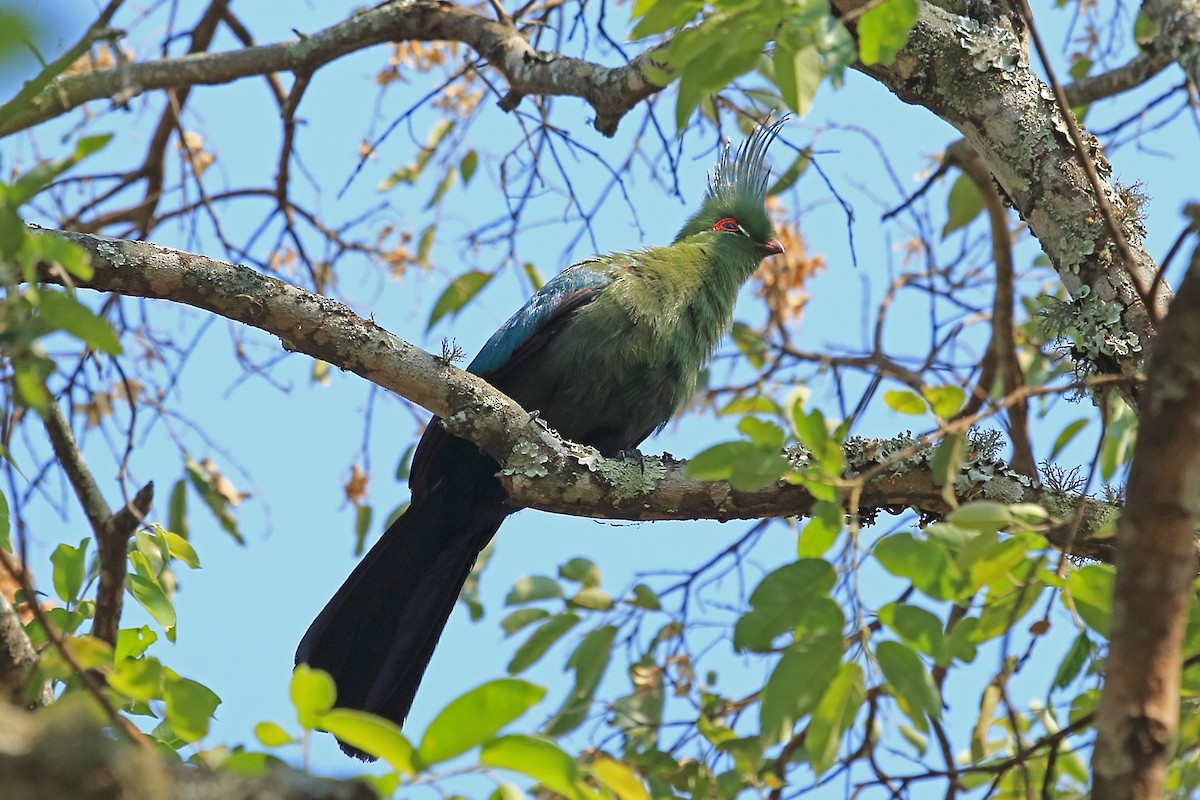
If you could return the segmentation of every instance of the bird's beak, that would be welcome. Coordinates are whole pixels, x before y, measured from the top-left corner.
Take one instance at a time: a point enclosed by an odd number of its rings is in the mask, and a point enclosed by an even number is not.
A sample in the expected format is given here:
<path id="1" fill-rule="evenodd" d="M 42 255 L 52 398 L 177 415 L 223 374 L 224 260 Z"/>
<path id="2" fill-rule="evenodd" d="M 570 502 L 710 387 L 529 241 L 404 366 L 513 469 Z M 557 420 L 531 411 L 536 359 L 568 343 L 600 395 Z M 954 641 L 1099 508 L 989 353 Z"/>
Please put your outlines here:
<path id="1" fill-rule="evenodd" d="M 782 254 L 784 253 L 784 248 L 777 238 L 773 238 L 768 241 L 760 245 L 765 257 L 766 256 Z"/>

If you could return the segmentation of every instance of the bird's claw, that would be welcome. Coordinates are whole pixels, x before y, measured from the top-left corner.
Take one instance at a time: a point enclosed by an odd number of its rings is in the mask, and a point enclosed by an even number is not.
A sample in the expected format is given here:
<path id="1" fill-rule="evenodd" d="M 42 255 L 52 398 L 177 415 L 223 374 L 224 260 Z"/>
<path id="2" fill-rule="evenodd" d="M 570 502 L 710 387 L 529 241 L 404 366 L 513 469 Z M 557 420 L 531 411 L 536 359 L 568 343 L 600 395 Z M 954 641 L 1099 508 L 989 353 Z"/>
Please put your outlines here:
<path id="1" fill-rule="evenodd" d="M 623 460 L 627 459 L 636 460 L 640 471 L 643 475 L 645 472 L 645 464 L 646 456 L 637 448 L 627 450 L 623 449 L 617 452 L 617 457 Z"/>

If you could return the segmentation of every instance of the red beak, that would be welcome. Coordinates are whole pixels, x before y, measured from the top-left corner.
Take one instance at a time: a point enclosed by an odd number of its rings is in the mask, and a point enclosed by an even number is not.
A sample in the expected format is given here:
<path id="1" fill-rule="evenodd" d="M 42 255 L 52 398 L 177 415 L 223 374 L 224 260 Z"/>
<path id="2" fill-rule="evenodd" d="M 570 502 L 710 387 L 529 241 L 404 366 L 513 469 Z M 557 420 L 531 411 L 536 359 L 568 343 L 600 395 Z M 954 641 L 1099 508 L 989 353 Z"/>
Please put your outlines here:
<path id="1" fill-rule="evenodd" d="M 784 248 L 777 238 L 773 238 L 766 242 L 761 244 L 760 243 L 760 248 L 764 253 L 764 257 L 772 255 L 784 254 Z"/>

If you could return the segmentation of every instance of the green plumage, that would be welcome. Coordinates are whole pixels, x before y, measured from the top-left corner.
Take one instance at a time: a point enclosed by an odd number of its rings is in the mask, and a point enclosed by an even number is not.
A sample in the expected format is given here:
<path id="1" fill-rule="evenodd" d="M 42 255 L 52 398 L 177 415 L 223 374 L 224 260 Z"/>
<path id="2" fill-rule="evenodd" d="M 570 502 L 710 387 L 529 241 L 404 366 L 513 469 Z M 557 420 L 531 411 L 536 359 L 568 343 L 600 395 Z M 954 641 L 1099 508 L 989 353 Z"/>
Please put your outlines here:
<path id="1" fill-rule="evenodd" d="M 739 289 L 765 256 L 782 252 L 764 206 L 768 172 L 764 156 L 781 123 L 758 130 L 733 154 L 727 149 L 712 172 L 703 204 L 670 245 L 599 257 L 576 264 L 551 280 L 490 338 L 469 368 L 572 440 L 593 446 L 608 456 L 633 449 L 692 397 L 698 373 L 729 326 Z M 451 437 L 434 418 L 414 452 L 410 480 L 412 499 L 408 510 L 392 524 L 311 625 L 297 651 L 297 661 L 328 671 L 337 683 L 339 707 L 367 710 L 402 724 L 438 638 L 479 550 L 490 540 L 506 516 L 515 511 L 495 477 L 499 465 L 468 442 Z"/>

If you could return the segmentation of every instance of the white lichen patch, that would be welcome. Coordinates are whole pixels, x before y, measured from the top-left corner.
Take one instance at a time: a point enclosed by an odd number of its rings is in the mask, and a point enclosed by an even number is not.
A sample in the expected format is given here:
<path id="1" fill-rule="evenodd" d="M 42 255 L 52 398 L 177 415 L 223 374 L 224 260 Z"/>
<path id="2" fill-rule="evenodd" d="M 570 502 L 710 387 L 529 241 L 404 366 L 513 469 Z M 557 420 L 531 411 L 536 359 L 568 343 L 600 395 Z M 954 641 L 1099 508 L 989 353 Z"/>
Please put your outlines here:
<path id="1" fill-rule="evenodd" d="M 603 478 L 611 489 L 614 497 L 614 503 L 643 495 L 653 490 L 657 482 L 666 476 L 666 469 L 662 459 L 656 456 L 622 460 L 605 459 L 596 465 L 596 470 Z"/>
<path id="2" fill-rule="evenodd" d="M 550 473 L 546 465 L 550 459 L 538 446 L 530 442 L 521 442 L 514 446 L 500 473 L 507 476 L 519 475 L 529 478 L 546 476 Z"/>
<path id="3" fill-rule="evenodd" d="M 1001 71 L 1006 79 L 1011 80 L 1018 66 L 1023 66 L 1024 53 L 1020 42 L 1010 29 L 997 26 L 985 26 L 973 19 L 966 17 L 959 17 L 955 27 L 961 46 L 970 54 L 973 68 L 981 73 L 994 69 Z"/>

